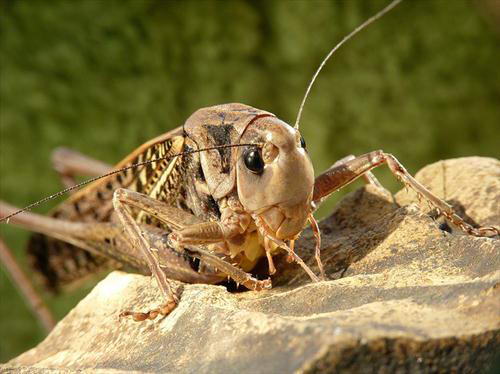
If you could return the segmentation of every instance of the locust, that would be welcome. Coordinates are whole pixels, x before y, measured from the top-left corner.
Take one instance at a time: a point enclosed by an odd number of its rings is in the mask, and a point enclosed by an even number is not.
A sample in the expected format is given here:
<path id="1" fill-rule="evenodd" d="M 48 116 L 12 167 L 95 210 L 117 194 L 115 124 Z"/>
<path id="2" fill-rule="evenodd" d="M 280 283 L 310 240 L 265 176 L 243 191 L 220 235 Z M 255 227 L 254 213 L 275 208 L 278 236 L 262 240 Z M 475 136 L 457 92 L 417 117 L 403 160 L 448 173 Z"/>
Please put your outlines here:
<path id="1" fill-rule="evenodd" d="M 115 166 L 108 165 L 68 149 L 57 149 L 53 156 L 54 166 L 67 188 L 21 210 L 0 201 L 0 221 L 16 225 L 35 232 L 30 239 L 27 250 L 33 266 L 49 289 L 56 290 L 102 268 L 124 268 L 154 276 L 163 297 L 155 309 L 144 311 L 124 311 L 119 315 L 141 321 L 168 315 L 178 304 L 181 297 L 171 282 L 218 284 L 230 279 L 249 290 L 259 291 L 270 289 L 276 268 L 273 259 L 276 254 L 286 252 L 290 260 L 298 263 L 315 283 L 327 279 L 320 259 L 321 235 L 313 213 L 327 197 L 360 177 L 381 188 L 371 170 L 385 164 L 396 178 L 436 208 L 437 212 L 466 233 L 475 236 L 498 236 L 500 230 L 495 227 L 473 227 L 456 214 L 451 206 L 413 178 L 393 155 L 379 150 L 356 156 L 350 155 L 332 164 L 330 168 L 315 177 L 314 169 L 299 127 L 300 116 L 311 87 L 324 64 L 344 42 L 398 4 L 397 0 L 366 21 L 334 47 L 323 61 L 307 88 L 294 126 L 288 124 L 269 112 L 238 103 L 223 104 L 200 109 L 191 115 L 182 126 L 159 136 L 142 145 Z M 296 253 L 295 242 L 309 223 L 316 238 L 315 256 L 319 274 L 312 271 Z M 46 216 L 28 212 L 31 207 L 71 191 L 71 196 Z M 260 279 L 252 272 L 261 260 L 267 261 L 268 278 Z M 89 181 L 79 184 L 74 181 L 77 174 L 93 177 Z"/>

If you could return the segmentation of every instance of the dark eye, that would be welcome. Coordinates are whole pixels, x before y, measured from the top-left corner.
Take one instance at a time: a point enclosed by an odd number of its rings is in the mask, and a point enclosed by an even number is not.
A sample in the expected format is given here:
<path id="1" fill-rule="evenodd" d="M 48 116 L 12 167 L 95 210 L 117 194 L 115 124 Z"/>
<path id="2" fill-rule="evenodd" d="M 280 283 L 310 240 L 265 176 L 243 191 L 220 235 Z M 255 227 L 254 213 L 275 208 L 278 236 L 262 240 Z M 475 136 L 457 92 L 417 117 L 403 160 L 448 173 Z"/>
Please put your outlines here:
<path id="1" fill-rule="evenodd" d="M 256 148 L 250 148 L 246 150 L 245 151 L 243 155 L 245 164 L 248 169 L 253 173 L 257 174 L 261 174 L 263 171 L 265 165 L 260 152 L 261 151 Z"/>
<path id="2" fill-rule="evenodd" d="M 305 149 L 306 149 L 306 144 L 305 140 L 303 136 L 302 135 L 300 139 L 301 147 Z"/>

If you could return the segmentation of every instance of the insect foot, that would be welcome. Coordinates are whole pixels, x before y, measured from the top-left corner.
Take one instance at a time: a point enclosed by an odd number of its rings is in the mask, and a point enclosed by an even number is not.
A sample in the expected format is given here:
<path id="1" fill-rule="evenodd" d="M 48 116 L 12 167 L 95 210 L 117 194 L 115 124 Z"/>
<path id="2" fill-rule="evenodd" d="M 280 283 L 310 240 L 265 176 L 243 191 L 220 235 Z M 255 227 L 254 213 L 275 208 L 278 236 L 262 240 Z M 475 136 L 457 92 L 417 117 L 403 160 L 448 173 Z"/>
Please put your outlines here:
<path id="1" fill-rule="evenodd" d="M 146 312 L 142 312 L 124 311 L 119 314 L 119 318 L 131 316 L 134 321 L 139 322 L 147 320 L 152 320 L 156 319 L 159 315 L 164 316 L 168 315 L 176 308 L 178 304 L 178 298 L 174 298 L 163 305 L 159 307 Z"/>
<path id="2" fill-rule="evenodd" d="M 267 279 L 259 281 L 256 281 L 252 280 L 252 281 L 244 283 L 243 285 L 250 289 L 254 289 L 252 290 L 257 291 L 267 290 L 272 288 L 272 282 L 270 278 Z"/>
<path id="3" fill-rule="evenodd" d="M 182 253 L 183 251 L 183 247 L 181 243 L 181 235 L 177 232 L 171 232 L 167 237 L 167 242 L 168 246 L 177 252 Z"/>

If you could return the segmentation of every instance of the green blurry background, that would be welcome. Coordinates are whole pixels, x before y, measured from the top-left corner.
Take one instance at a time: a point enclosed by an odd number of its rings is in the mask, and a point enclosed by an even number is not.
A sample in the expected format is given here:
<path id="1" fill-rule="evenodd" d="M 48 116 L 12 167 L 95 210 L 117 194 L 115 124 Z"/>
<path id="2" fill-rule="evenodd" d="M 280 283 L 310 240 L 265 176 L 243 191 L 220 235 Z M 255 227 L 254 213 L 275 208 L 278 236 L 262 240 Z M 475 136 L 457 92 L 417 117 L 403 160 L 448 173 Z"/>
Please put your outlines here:
<path id="1" fill-rule="evenodd" d="M 49 162 L 51 149 L 65 145 L 113 164 L 146 140 L 181 124 L 192 112 L 201 107 L 228 102 L 241 102 L 273 112 L 286 121 L 293 122 L 302 96 L 315 68 L 330 48 L 357 25 L 388 3 L 384 0 L 362 1 L 148 1 L 144 0 L 16 1 L 1 0 L 0 8 L 0 198 L 21 207 L 61 188 Z M 497 1 L 438 0 L 434 1 L 407 1 L 345 45 L 322 72 L 305 108 L 301 127 L 318 173 L 346 154 L 358 154 L 381 148 L 395 154 L 411 172 L 440 159 L 470 155 L 499 156 L 500 88 L 498 65 L 500 57 Z M 0 363 L 33 346 L 43 338 L 43 333 L 27 309 L 2 269 L 0 273 Z M 44 295 L 59 319 L 92 287 L 90 282 L 82 289 L 57 298 Z M 1 224 L 0 234 L 14 250 L 21 263 L 25 264 L 23 254 L 27 233 Z M 385 185 L 395 190 L 397 185 L 387 172 L 381 171 L 380 176 Z M 36 212 L 47 212 L 53 204 L 44 204 Z"/>

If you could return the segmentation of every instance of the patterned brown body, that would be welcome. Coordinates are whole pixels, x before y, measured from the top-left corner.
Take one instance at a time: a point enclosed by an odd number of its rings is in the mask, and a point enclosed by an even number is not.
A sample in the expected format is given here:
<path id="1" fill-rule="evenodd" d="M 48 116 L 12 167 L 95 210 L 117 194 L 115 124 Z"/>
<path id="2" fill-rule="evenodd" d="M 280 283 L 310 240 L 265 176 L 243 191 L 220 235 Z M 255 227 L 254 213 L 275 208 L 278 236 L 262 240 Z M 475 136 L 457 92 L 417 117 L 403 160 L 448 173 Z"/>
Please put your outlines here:
<path id="1" fill-rule="evenodd" d="M 142 193 L 192 214 L 204 221 L 218 221 L 221 216 L 219 205 L 220 199 L 235 189 L 235 170 L 231 167 L 235 154 L 232 147 L 199 153 L 193 153 L 163 160 L 132 168 L 95 182 L 70 197 L 51 212 L 51 216 L 62 220 L 78 222 L 116 222 L 112 201 L 113 193 L 117 188 L 124 188 Z M 116 165 L 116 169 L 150 160 L 171 156 L 187 151 L 225 144 L 236 144 L 247 125 L 254 119 L 272 114 L 241 104 L 228 104 L 199 110 L 188 119 L 184 126 L 175 129 L 144 144 Z M 104 238 L 103 243 L 88 243 L 94 251 L 85 250 L 63 241 L 41 234 L 33 234 L 28 246 L 28 252 L 33 266 L 42 276 L 48 289 L 56 291 L 62 286 L 104 268 L 117 268 L 126 266 L 143 273 L 148 273 L 148 267 L 143 258 L 132 250 L 125 253 L 117 249 L 118 243 L 112 238 Z M 141 211 L 133 212 L 138 223 L 161 228 L 166 235 L 170 232 L 170 228 Z M 193 261 L 186 256 L 185 261 Z M 207 173 L 211 177 L 207 181 Z"/>

